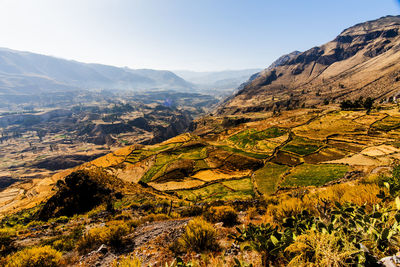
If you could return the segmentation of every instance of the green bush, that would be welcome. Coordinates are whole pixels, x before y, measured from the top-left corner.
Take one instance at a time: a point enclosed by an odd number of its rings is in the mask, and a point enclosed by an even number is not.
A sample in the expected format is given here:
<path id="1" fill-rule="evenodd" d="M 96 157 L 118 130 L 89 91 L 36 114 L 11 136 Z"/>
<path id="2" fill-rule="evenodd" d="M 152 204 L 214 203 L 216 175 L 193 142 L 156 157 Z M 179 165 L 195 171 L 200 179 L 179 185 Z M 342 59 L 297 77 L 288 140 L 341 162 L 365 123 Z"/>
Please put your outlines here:
<path id="1" fill-rule="evenodd" d="M 49 245 L 59 251 L 70 251 L 74 249 L 75 248 L 78 241 L 82 236 L 83 228 L 83 226 L 78 226 L 73 229 L 69 234 L 65 235 L 60 235 L 54 238 L 44 241 L 42 245 Z"/>
<path id="2" fill-rule="evenodd" d="M 189 222 L 186 228 L 185 232 L 178 241 L 179 246 L 183 249 L 187 251 L 201 252 L 206 251 L 213 251 L 218 250 L 219 246 L 216 239 L 217 237 L 216 231 L 213 226 L 213 225 L 209 223 L 201 218 L 195 218 Z"/>
<path id="3" fill-rule="evenodd" d="M 62 257 L 61 253 L 49 246 L 44 246 L 42 247 L 38 247 L 28 248 L 15 253 L 7 257 L 5 267 L 53 267 L 60 266 Z"/>
<path id="4" fill-rule="evenodd" d="M 77 247 L 80 252 L 85 253 L 89 252 L 94 249 L 95 249 L 102 244 L 106 244 L 115 249 L 122 248 L 124 241 L 124 236 L 128 234 L 131 230 L 131 227 L 126 223 L 122 221 L 110 221 L 106 226 L 100 227 L 96 227 L 92 228 L 86 233 L 82 237 L 77 243 Z"/>

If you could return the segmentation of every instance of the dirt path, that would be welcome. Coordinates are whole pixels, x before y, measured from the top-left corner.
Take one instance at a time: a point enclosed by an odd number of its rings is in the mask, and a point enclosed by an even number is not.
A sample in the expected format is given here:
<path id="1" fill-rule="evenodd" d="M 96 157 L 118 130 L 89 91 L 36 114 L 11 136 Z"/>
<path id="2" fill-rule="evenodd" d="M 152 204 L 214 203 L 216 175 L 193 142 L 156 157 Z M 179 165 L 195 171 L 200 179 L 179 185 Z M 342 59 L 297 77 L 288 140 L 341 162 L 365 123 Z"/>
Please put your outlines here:
<path id="1" fill-rule="evenodd" d="M 153 222 L 139 227 L 135 230 L 133 238 L 134 246 L 136 247 L 140 247 L 148 243 L 158 237 L 164 234 L 173 235 L 177 238 L 182 233 L 179 233 L 186 225 L 190 219 L 184 219 L 182 220 L 175 220 L 163 221 Z M 169 236 L 172 237 L 174 236 Z"/>

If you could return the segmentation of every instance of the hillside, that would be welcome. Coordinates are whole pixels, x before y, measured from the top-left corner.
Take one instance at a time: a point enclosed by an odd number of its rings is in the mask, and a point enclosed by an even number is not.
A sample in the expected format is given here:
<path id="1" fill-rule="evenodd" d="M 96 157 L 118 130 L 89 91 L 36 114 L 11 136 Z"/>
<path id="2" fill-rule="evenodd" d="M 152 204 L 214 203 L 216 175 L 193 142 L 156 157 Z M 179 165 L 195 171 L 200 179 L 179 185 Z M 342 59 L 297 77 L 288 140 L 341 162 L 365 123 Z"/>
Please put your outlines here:
<path id="1" fill-rule="evenodd" d="M 400 113 L 394 108 L 365 114 L 365 111 L 341 111 L 332 106 L 326 109 L 303 109 L 285 112 L 277 117 L 270 113 L 262 114 L 252 114 L 241 119 L 225 117 L 209 117 L 199 120 L 193 134 L 185 134 L 153 146 L 129 146 L 110 154 L 78 167 L 80 169 L 95 166 L 107 169 L 122 180 L 144 183 L 156 190 L 172 194 L 188 200 L 206 201 L 212 200 L 248 199 L 261 194 L 273 194 L 281 190 L 293 187 L 323 185 L 329 182 L 345 178 L 364 177 L 381 169 L 388 167 L 400 157 L 400 149 L 397 141 L 400 135 Z M 8 192 L 15 192 L 15 187 L 3 191 L 0 195 L 6 198 L 9 205 L 1 207 L 0 213 L 18 203 L 10 200 Z M 312 178 L 321 171 L 322 178 Z M 269 173 L 275 167 L 277 172 Z M 17 200 L 22 196 L 15 195 Z"/>
<path id="2" fill-rule="evenodd" d="M 281 57 L 271 66 L 260 73 L 252 76 L 239 92 L 221 105 L 218 111 L 194 120 L 189 131 L 166 140 L 170 135 L 165 135 L 160 143 L 146 142 L 130 144 L 87 162 L 42 178 L 17 181 L 0 191 L 0 265 L 22 266 L 42 266 L 44 262 L 52 266 L 341 266 L 391 266 L 400 248 L 400 107 L 392 101 L 363 101 L 360 96 L 382 100 L 394 96 L 397 84 L 400 17 L 387 17 L 348 28 L 335 41 L 303 53 L 295 52 Z M 130 115 L 131 125 L 143 128 L 156 118 L 152 116 L 134 117 Z M 163 105 L 154 109 L 161 118 L 168 108 Z M 346 106 L 334 102 L 358 99 Z M 19 154 L 14 150 L 9 157 L 17 162 Z M 161 126 L 168 127 L 168 120 L 159 120 Z M 111 106 L 117 110 L 128 105 Z M 153 93 L 146 100 L 157 99 Z M 200 98 L 200 103 L 212 101 Z M 11 123 L 5 118 L 2 123 Z"/>
<path id="3" fill-rule="evenodd" d="M 96 64 L 88 64 L 54 57 L 2 48 L 0 51 L 0 97 L 9 97 L 15 95 L 29 95 L 41 93 L 61 91 L 69 91 L 79 89 L 107 89 L 130 90 L 173 89 L 187 91 L 193 86 L 170 71 L 164 71 L 145 69 L 138 69 L 120 68 L 111 66 Z"/>
<path id="4" fill-rule="evenodd" d="M 113 220 L 122 220 L 119 224 L 130 223 L 135 217 L 134 224 L 140 226 L 131 233 L 138 245 L 129 249 L 147 264 L 156 264 L 172 261 L 175 254 L 173 244 L 181 235 L 190 216 L 202 214 L 212 222 L 225 221 L 223 213 L 227 205 L 241 211 L 238 223 L 259 223 L 266 220 L 281 224 L 285 222 L 287 216 L 299 216 L 303 210 L 321 215 L 322 203 L 333 210 L 340 209 L 334 203 L 349 201 L 355 205 L 367 205 L 369 211 L 374 204 L 388 205 L 376 195 L 388 193 L 385 187 L 379 187 L 380 182 L 391 169 L 392 164 L 400 158 L 400 113 L 396 106 L 382 106 L 380 110 L 371 110 L 367 115 L 365 111 L 341 111 L 335 106 L 330 105 L 322 109 L 301 109 L 283 112 L 277 116 L 271 112 L 250 114 L 240 117 L 206 117 L 197 121 L 193 133 L 181 135 L 159 144 L 148 146 L 127 146 L 90 162 L 43 179 L 33 179 L 23 183 L 17 182 L 0 192 L 0 214 L 7 216 L 2 220 L 4 225 L 24 224 L 31 229 L 40 214 L 46 214 L 44 220 L 53 221 L 59 216 L 72 215 L 61 211 L 71 209 L 68 201 L 79 202 L 79 197 L 68 189 L 60 185 L 81 171 L 94 172 L 104 172 L 118 180 L 119 187 L 109 186 L 104 189 L 99 185 L 98 192 L 111 192 L 116 196 L 122 191 L 122 200 L 96 196 L 87 196 L 98 199 L 92 211 L 69 219 L 68 228 L 63 228 L 61 237 L 38 229 L 48 240 L 57 240 L 71 234 L 70 229 L 83 221 L 87 228 L 99 227 L 99 221 L 113 224 Z M 102 259 L 102 253 L 85 254 L 101 246 L 98 240 L 89 250 L 82 250 L 84 261 L 89 264 L 94 260 L 106 265 L 108 260 L 113 259 L 122 252 L 115 248 Z M 228 226 L 215 225 L 220 232 L 218 239 L 224 250 L 237 249 L 232 239 L 227 238 L 228 233 L 235 235 L 240 243 L 240 234 Z M 31 237 L 20 234 L 18 244 L 43 244 L 41 237 Z M 377 251 L 369 242 L 368 246 L 379 258 L 393 252 L 393 246 L 389 246 L 390 250 Z M 258 258 L 253 258 L 244 250 L 239 253 L 257 266 L 262 266 Z M 116 211 L 111 214 L 107 212 L 105 203 L 101 200 L 113 201 Z M 161 222 L 141 225 L 152 218 L 147 216 L 159 216 Z M 63 203 L 57 192 L 70 196 Z M 210 213 L 214 209 L 221 209 L 221 215 Z M 77 180 L 80 190 L 89 190 Z M 184 254 L 188 260 L 195 260 L 188 254 Z M 141 250 L 150 245 L 154 250 Z M 301 215 L 307 224 L 307 215 Z M 232 253 L 226 260 L 233 260 Z M 300 228 L 293 228 L 301 234 Z M 147 236 L 146 240 L 141 239 L 142 235 Z M 16 213 L 17 218 L 9 215 Z M 347 213 L 343 216 L 354 216 Z"/>
<path id="5" fill-rule="evenodd" d="M 377 20 L 359 24 L 345 30 L 332 41 L 299 54 L 284 63 L 272 68 L 267 68 L 250 83 L 240 90 L 236 95 L 221 106 L 218 112 L 222 114 L 231 114 L 243 112 L 293 108 L 304 106 L 308 107 L 326 102 L 337 102 L 341 100 L 371 97 L 378 100 L 385 100 L 395 96 L 400 92 L 400 75 L 399 71 L 400 43 L 400 16 L 389 16 Z"/>

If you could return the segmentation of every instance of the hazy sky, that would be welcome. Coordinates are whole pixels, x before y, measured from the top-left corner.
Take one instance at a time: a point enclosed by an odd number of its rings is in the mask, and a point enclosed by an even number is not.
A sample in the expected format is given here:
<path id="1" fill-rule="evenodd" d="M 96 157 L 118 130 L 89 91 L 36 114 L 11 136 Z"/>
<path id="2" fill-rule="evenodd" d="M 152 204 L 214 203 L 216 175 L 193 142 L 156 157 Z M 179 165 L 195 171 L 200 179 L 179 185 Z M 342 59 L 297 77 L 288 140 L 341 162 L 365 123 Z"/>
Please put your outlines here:
<path id="1" fill-rule="evenodd" d="M 281 55 L 296 50 L 302 51 L 331 40 L 344 29 L 355 24 L 387 15 L 398 15 L 400 10 L 399 1 L 389 0 L 303 0 L 202 0 L 0 0 L 0 47 L 29 51 L 75 60 L 138 68 L 208 70 L 238 69 L 259 67 L 264 68 Z"/>

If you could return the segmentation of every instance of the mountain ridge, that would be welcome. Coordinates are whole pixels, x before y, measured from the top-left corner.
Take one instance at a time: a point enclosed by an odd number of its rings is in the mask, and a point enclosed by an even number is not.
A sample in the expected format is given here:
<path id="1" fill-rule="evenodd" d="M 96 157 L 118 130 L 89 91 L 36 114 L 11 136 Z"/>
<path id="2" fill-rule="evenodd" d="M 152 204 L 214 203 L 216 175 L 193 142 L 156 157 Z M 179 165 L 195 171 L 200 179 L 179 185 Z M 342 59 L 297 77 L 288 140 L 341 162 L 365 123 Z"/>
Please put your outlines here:
<path id="1" fill-rule="evenodd" d="M 400 16 L 389 16 L 353 26 L 345 30 L 332 41 L 318 47 L 314 47 L 295 56 L 279 66 L 265 69 L 251 83 L 247 84 L 217 110 L 218 114 L 232 114 L 246 112 L 319 105 L 327 101 L 339 101 L 371 96 L 378 100 L 383 100 L 395 96 L 400 89 L 400 75 L 398 71 L 400 55 Z"/>
<path id="2" fill-rule="evenodd" d="M 135 90 L 168 89 L 187 90 L 191 89 L 193 85 L 170 71 L 160 70 L 123 68 L 94 63 L 84 63 L 74 60 L 69 60 L 61 58 L 23 51 L 18 51 L 6 48 L 0 48 L 0 93 L 5 94 L 26 94 L 59 90 L 92 89 L 116 89 Z"/>

